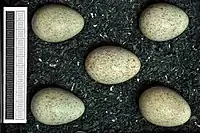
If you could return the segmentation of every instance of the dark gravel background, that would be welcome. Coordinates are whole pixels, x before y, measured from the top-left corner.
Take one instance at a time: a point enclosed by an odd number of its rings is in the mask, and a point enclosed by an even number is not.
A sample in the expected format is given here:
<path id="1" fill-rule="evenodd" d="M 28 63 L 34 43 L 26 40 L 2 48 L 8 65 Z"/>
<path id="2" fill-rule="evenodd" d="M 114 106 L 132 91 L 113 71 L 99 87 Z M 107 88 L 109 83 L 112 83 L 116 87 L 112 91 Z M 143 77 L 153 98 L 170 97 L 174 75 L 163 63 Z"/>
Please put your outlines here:
<path id="1" fill-rule="evenodd" d="M 148 5 L 158 1 L 148 0 L 62 0 L 58 1 L 30 0 L 22 0 L 14 5 L 25 5 L 29 7 L 29 18 L 30 22 L 33 15 L 37 8 L 48 3 L 61 3 L 65 4 L 81 13 L 85 19 L 85 26 L 81 33 L 71 39 L 61 43 L 47 43 L 42 41 L 35 36 L 31 28 L 31 23 L 29 23 L 29 45 L 28 92 L 28 124 L 13 124 L 5 125 L 5 133 L 83 133 L 78 131 L 83 131 L 87 133 L 141 133 L 146 132 L 151 133 L 162 133 L 168 131 L 176 133 L 180 132 L 187 133 L 200 132 L 200 122 L 198 118 L 200 117 L 200 54 L 200 0 L 169 0 L 168 3 L 172 3 L 180 7 L 189 15 L 190 23 L 186 31 L 179 37 L 166 42 L 154 42 L 149 40 L 142 35 L 138 26 L 138 17 L 142 10 Z M 104 85 L 94 82 L 87 74 L 84 69 L 84 61 L 85 57 L 91 49 L 103 44 L 116 44 L 132 51 L 139 57 L 142 63 L 142 68 L 138 75 L 125 83 L 114 85 Z M 151 124 L 144 119 L 141 115 L 138 108 L 137 99 L 143 90 L 153 85 L 157 84 L 171 87 L 177 91 L 187 100 L 191 107 L 192 111 L 192 117 L 187 123 L 179 127 L 167 128 L 159 127 Z M 55 85 L 63 87 L 67 90 L 71 91 L 84 101 L 86 108 L 84 115 L 79 119 L 71 123 L 58 126 L 49 126 L 41 124 L 35 120 L 30 111 L 30 102 L 33 95 L 41 88 L 50 85 Z"/>

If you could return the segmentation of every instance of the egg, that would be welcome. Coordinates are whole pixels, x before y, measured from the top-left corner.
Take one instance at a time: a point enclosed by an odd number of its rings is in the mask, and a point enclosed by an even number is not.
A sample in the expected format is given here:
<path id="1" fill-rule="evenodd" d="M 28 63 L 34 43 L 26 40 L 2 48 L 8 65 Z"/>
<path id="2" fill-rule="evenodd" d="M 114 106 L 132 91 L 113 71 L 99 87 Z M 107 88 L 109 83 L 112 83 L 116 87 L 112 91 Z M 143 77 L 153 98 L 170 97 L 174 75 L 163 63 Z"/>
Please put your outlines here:
<path id="1" fill-rule="evenodd" d="M 185 31 L 189 23 L 189 19 L 187 15 L 183 10 L 176 6 L 170 4 L 162 3 L 157 3 L 159 4 L 154 4 L 145 9 L 140 16 L 139 22 L 139 26 L 141 31 L 144 35 L 145 36 L 151 40 L 156 41 L 167 41 L 174 38 L 178 36 Z"/>
<path id="2" fill-rule="evenodd" d="M 183 97 L 173 90 L 170 89 L 165 87 L 157 86 L 158 87 L 153 87 L 143 92 L 139 99 L 139 106 L 141 113 L 147 121 L 151 122 L 151 123 L 159 126 L 170 127 L 178 126 L 183 124 L 187 122 L 189 119 L 191 115 L 191 110 L 189 104 L 185 101 Z"/>
<path id="3" fill-rule="evenodd" d="M 48 4 L 50 5 L 46 5 L 38 9 L 35 13 L 32 19 L 32 28 L 35 34 L 41 39 L 47 42 L 61 42 L 71 38 L 78 34 L 83 28 L 84 26 L 84 20 L 82 16 L 76 11 L 64 5 L 56 4 Z"/>
<path id="4" fill-rule="evenodd" d="M 31 109 L 33 116 L 40 122 L 49 125 L 59 125 L 68 123 L 73 121 L 81 117 L 84 112 L 85 108 L 84 104 L 78 97 L 71 93 L 62 89 L 58 88 L 44 88 L 35 94 L 31 102 Z"/>
<path id="5" fill-rule="evenodd" d="M 141 65 L 140 61 L 137 56 L 133 53 L 132 52 L 120 47 L 116 46 L 102 46 L 98 48 L 97 48 L 90 53 L 88 55 L 85 61 L 85 68 L 89 76 L 96 81 L 103 84 L 116 84 L 124 82 L 130 79 L 136 75 L 139 72 Z"/>

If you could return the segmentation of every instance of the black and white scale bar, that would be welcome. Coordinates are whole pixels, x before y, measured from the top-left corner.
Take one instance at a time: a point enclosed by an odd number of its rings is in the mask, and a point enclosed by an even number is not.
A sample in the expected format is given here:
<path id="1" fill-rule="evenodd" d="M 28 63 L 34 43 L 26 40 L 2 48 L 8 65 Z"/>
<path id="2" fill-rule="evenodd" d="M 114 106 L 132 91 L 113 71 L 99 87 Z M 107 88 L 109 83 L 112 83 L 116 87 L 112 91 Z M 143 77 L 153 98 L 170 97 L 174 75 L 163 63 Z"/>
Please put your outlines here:
<path id="1" fill-rule="evenodd" d="M 27 7 L 4 7 L 4 38 L 3 53 L 4 51 L 3 58 L 3 123 L 26 123 L 27 111 L 27 76 Z"/>

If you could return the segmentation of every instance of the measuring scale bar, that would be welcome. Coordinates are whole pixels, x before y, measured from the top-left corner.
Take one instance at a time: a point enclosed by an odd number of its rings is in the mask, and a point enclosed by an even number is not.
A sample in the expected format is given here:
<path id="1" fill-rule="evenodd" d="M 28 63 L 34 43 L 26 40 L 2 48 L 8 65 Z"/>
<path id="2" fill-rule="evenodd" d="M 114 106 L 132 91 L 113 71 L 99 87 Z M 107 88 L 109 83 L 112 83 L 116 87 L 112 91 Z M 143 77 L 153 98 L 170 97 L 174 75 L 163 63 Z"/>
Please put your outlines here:
<path id="1" fill-rule="evenodd" d="M 3 115 L 3 123 L 26 123 L 27 111 L 27 56 L 27 7 L 4 7 L 4 31 L 3 58 Z"/>

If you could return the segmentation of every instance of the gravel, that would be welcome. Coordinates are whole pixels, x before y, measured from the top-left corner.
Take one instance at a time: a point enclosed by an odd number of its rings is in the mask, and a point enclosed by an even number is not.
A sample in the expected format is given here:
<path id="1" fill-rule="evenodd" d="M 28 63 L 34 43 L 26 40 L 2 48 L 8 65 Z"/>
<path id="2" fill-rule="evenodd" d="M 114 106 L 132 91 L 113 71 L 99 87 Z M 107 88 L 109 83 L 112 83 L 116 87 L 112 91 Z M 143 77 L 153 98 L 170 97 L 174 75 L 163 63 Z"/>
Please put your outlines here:
<path id="1" fill-rule="evenodd" d="M 146 132 L 151 133 L 162 133 L 168 131 L 172 133 L 191 133 L 200 132 L 200 78 L 200 14 L 200 0 L 167 0 L 181 8 L 189 15 L 190 23 L 186 31 L 179 37 L 166 42 L 154 42 L 149 40 L 142 35 L 139 29 L 138 22 L 139 15 L 144 8 L 157 1 L 149 2 L 145 0 L 61 0 L 56 1 L 51 0 L 47 1 L 43 0 L 21 0 L 14 5 L 25 5 L 29 7 L 29 37 L 28 82 L 28 122 L 25 124 L 5 124 L 5 133 L 78 133 L 82 132 L 91 133 L 142 133 Z M 84 69 L 84 60 L 87 54 L 93 49 L 99 45 L 115 44 L 132 51 L 139 57 L 142 63 L 142 68 L 138 75 L 125 83 L 114 85 L 103 85 L 95 82 L 87 75 Z M 144 119 L 141 115 L 138 108 L 138 98 L 143 90 L 154 85 L 161 85 L 173 88 L 185 98 L 191 106 L 192 112 L 192 116 L 190 120 L 182 126 L 167 128 L 159 127 L 151 124 Z M 50 126 L 44 125 L 36 121 L 30 111 L 30 102 L 34 94 L 42 88 L 50 85 L 63 87 L 72 92 L 84 101 L 86 107 L 86 111 L 82 118 L 68 124 L 57 126 Z M 31 18 L 36 9 L 47 3 L 63 3 L 76 10 L 84 16 L 86 24 L 82 32 L 78 35 L 71 39 L 61 43 L 48 43 L 42 41 L 34 35 L 30 25 Z"/>

